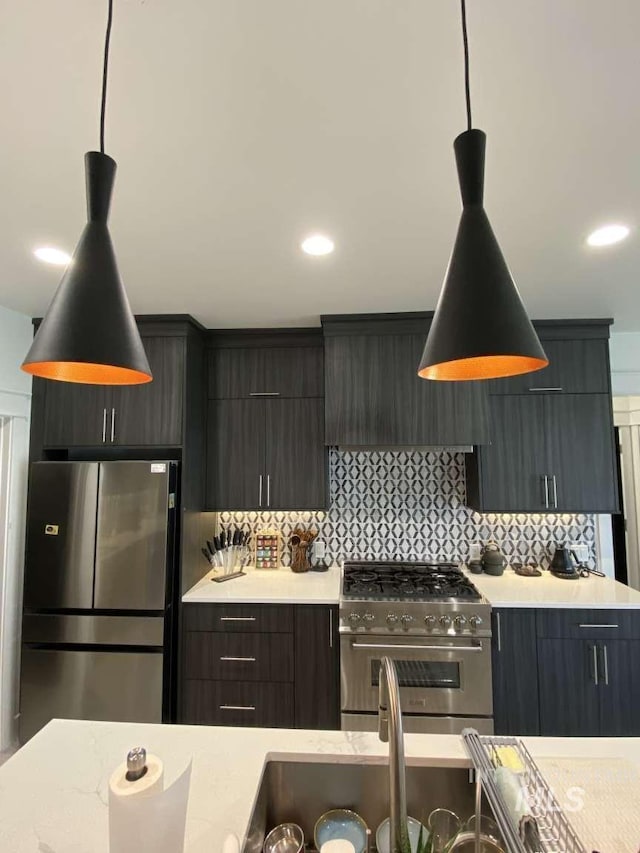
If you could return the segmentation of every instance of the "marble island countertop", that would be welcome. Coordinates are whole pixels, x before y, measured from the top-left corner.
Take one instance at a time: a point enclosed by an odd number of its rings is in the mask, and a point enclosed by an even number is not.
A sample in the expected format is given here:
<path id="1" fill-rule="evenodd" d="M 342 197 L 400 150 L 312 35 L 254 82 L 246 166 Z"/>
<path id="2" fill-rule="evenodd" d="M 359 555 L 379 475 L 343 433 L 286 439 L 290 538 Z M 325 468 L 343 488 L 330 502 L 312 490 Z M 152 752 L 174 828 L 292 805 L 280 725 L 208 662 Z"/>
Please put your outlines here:
<path id="1" fill-rule="evenodd" d="M 295 730 L 220 728 L 54 720 L 0 769 L 0 850 L 20 853 L 108 853 L 108 779 L 131 746 L 142 745 L 165 761 L 165 775 L 170 781 L 192 757 L 193 763 L 186 832 L 185 853 L 220 853 L 225 836 L 232 831 L 243 842 L 265 760 L 287 758 L 291 760 L 374 763 L 386 762 L 388 748 L 372 733 L 322 732 Z M 640 767 L 640 739 L 619 738 L 581 739 L 524 738 L 534 758 L 548 757 L 625 759 Z M 458 735 L 406 735 L 406 751 L 408 764 L 466 767 L 470 766 Z"/>
<path id="2" fill-rule="evenodd" d="M 640 609 L 640 592 L 609 578 L 594 575 L 576 580 L 558 579 L 545 570 L 540 578 L 528 578 L 517 575 L 508 567 L 501 577 L 469 574 L 471 581 L 494 608 L 565 608 L 614 609 L 619 608 Z M 325 572 L 294 573 L 288 568 L 273 570 L 255 569 L 248 567 L 246 576 L 221 583 L 214 583 L 211 579 L 213 572 L 209 572 L 182 597 L 184 603 L 208 603 L 337 604 L 340 596 L 340 569 L 332 568 Z"/>

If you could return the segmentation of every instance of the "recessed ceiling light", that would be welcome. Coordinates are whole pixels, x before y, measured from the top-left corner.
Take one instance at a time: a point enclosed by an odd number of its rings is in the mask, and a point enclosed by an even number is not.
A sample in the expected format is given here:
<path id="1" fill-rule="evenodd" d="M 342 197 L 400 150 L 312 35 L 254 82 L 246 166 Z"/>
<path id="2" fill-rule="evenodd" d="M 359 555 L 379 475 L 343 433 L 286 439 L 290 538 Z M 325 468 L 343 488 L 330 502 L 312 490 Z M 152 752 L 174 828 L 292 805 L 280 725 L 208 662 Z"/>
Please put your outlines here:
<path id="1" fill-rule="evenodd" d="M 41 247 L 34 250 L 34 255 L 40 260 L 47 263 L 60 266 L 67 266 L 71 260 L 71 256 L 67 253 L 59 249 L 52 247 Z"/>
<path id="2" fill-rule="evenodd" d="M 319 256 L 329 254 L 334 251 L 334 241 L 323 235 L 315 234 L 308 237 L 302 242 L 301 247 L 304 252 L 311 255 Z"/>
<path id="3" fill-rule="evenodd" d="M 621 224 L 610 224 L 597 229 L 590 234 L 587 239 L 587 244 L 594 247 L 608 246 L 619 242 L 625 239 L 630 232 L 629 227 Z"/>

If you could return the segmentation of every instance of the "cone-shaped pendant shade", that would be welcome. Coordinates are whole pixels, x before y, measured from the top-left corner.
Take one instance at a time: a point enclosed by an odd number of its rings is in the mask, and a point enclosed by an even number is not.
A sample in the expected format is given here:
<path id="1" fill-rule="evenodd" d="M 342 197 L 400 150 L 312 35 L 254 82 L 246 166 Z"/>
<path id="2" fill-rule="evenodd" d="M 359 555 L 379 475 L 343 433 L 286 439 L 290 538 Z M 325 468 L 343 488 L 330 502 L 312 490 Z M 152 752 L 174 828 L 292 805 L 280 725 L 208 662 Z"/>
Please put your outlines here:
<path id="1" fill-rule="evenodd" d="M 486 136 L 481 130 L 468 130 L 456 138 L 454 146 L 463 203 L 463 210 L 453 250 L 418 372 L 422 378 L 438 380 L 475 380 L 509 376 L 535 371 L 546 366 L 548 361 L 522 302 L 483 207 L 484 160 Z"/>
<path id="2" fill-rule="evenodd" d="M 141 384 L 153 380 L 149 365 L 118 269 L 107 222 L 116 168 L 115 160 L 104 154 L 90 151 L 85 156 L 88 222 L 82 234 L 70 265 L 57 290 L 36 335 L 22 368 L 28 373 L 45 378 L 78 383 L 113 385 Z"/>

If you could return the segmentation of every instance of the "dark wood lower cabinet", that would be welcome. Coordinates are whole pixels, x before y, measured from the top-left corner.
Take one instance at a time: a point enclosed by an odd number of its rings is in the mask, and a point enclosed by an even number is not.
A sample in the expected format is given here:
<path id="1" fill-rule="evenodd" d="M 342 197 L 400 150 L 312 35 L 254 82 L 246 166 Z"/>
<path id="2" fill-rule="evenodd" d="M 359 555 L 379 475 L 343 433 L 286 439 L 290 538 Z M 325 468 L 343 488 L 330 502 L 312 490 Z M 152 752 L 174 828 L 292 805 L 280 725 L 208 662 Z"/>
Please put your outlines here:
<path id="1" fill-rule="evenodd" d="M 295 727 L 305 729 L 340 729 L 339 666 L 338 608 L 334 606 L 310 605 L 300 605 L 295 608 L 295 627 L 294 631 L 295 653 Z"/>
<path id="2" fill-rule="evenodd" d="M 600 720 L 598 687 L 595 682 L 597 648 L 595 643 L 587 640 L 555 639 L 542 639 L 538 641 L 540 700 L 540 734 L 552 736 L 596 736 L 600 734 Z"/>
<path id="3" fill-rule="evenodd" d="M 239 605 L 194 604 L 184 606 L 183 679 L 179 704 L 182 722 L 195 724 L 323 729 L 340 729 L 338 620 L 336 606 L 314 605 Z"/>
<path id="4" fill-rule="evenodd" d="M 494 610 L 492 614 L 492 672 L 495 733 L 501 735 L 538 735 L 540 731 L 538 708 L 538 663 L 536 639 L 536 611 L 514 608 Z"/>

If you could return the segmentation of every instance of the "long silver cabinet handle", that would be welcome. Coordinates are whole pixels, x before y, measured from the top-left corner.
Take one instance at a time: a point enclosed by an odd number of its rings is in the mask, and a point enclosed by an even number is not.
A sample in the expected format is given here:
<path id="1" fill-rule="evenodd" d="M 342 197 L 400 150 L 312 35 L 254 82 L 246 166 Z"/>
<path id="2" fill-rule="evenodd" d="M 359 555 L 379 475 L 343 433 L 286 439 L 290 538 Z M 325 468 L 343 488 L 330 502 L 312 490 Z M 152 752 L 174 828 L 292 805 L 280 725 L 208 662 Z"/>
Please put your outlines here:
<path id="1" fill-rule="evenodd" d="M 541 393 L 550 392 L 562 392 L 564 387 L 554 386 L 550 386 L 548 387 L 529 387 L 528 392 L 537 392 Z"/>
<path id="2" fill-rule="evenodd" d="M 271 397 L 280 396 L 280 392 L 250 392 L 250 396 L 253 397 Z"/>
<path id="3" fill-rule="evenodd" d="M 598 629 L 618 629 L 620 625 L 616 624 L 609 624 L 587 623 L 581 623 L 577 626 L 582 629 L 587 629 L 591 628 Z"/>
<path id="4" fill-rule="evenodd" d="M 554 504 L 554 508 L 558 509 L 558 504 L 557 485 L 556 474 L 552 475 L 553 496 Z"/>
<path id="5" fill-rule="evenodd" d="M 496 614 L 497 642 L 497 652 L 501 652 L 502 648 L 501 637 L 501 615 L 498 611 Z"/>
<path id="6" fill-rule="evenodd" d="M 112 408 L 111 413 L 111 443 L 113 443 L 115 439 L 115 426 L 116 412 L 115 408 Z"/>
<path id="7" fill-rule="evenodd" d="M 226 656 L 222 656 L 218 659 L 221 661 L 242 662 L 256 662 L 256 657 L 242 657 Z"/>
<path id="8" fill-rule="evenodd" d="M 263 476 L 261 473 L 259 476 L 259 506 L 262 507 L 262 501 L 263 481 Z"/>
<path id="9" fill-rule="evenodd" d="M 107 421 L 107 409 L 103 407 L 103 413 L 102 436 L 102 444 L 106 443 Z"/>
<path id="10" fill-rule="evenodd" d="M 227 710 L 248 711 L 253 712 L 256 710 L 255 706 L 226 705 L 220 705 L 219 708 L 221 710 Z"/>
<path id="11" fill-rule="evenodd" d="M 256 617 L 219 617 L 221 622 L 256 622 Z"/>
<path id="12" fill-rule="evenodd" d="M 593 655 L 594 677 L 594 684 L 597 686 L 599 682 L 598 675 L 597 647 L 594 645 L 592 648 Z"/>
<path id="13" fill-rule="evenodd" d="M 545 508 L 549 508 L 549 497 L 548 476 L 546 475 L 543 476 L 544 490 L 544 498 Z"/>
<path id="14" fill-rule="evenodd" d="M 357 649 L 380 650 L 395 650 L 399 651 L 412 650 L 418 650 L 441 651 L 446 652 L 457 651 L 481 652 L 483 650 L 481 644 L 477 646 L 436 645 L 388 644 L 364 643 L 352 643 L 352 648 Z"/>
<path id="15" fill-rule="evenodd" d="M 604 675 L 604 682 L 607 687 L 609 684 L 608 658 L 607 645 L 603 645 L 603 653 Z"/>
<path id="16" fill-rule="evenodd" d="M 270 507 L 270 474 L 267 474 L 267 507 Z"/>
<path id="17" fill-rule="evenodd" d="M 333 611 L 330 607 L 329 612 L 329 648 L 333 649 Z"/>

